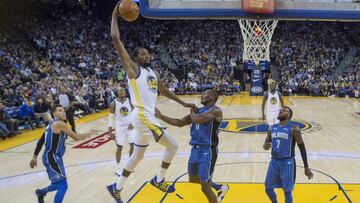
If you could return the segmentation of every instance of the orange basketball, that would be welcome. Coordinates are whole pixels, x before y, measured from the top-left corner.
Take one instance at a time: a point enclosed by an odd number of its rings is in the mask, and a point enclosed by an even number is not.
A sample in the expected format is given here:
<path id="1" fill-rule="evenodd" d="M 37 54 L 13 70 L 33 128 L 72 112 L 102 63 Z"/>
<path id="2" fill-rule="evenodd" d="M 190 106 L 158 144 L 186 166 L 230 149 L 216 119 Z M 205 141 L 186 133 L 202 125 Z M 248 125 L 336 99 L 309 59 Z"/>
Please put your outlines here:
<path id="1" fill-rule="evenodd" d="M 139 9 L 136 3 L 131 0 L 122 0 L 118 8 L 120 16 L 124 19 L 124 20 L 129 22 L 134 21 L 138 18 L 139 14 Z"/>

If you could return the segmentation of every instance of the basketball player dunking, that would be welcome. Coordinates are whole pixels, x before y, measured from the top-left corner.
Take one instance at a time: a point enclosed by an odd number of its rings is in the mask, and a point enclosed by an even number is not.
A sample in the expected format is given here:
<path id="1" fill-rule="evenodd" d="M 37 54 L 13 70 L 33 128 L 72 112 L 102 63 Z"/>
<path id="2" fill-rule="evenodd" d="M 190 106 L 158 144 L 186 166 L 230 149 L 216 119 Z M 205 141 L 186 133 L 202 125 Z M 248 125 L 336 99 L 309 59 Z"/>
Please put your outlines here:
<path id="1" fill-rule="evenodd" d="M 301 132 L 298 127 L 289 123 L 293 114 L 292 110 L 289 107 L 285 106 L 281 108 L 278 117 L 281 123 L 273 125 L 269 130 L 263 147 L 266 151 L 271 148 L 271 155 L 272 157 L 268 169 L 265 182 L 265 191 L 272 203 L 277 203 L 276 193 L 274 192 L 274 188 L 283 188 L 286 203 L 292 203 L 292 192 L 295 182 L 296 174 L 295 151 L 295 142 L 298 145 L 304 165 L 305 170 L 305 174 L 310 180 L 313 176 L 308 164 L 305 145 L 301 135 Z"/>
<path id="2" fill-rule="evenodd" d="M 163 158 L 160 171 L 150 182 L 154 186 L 164 192 L 173 192 L 175 189 L 165 182 L 165 174 L 177 151 L 178 145 L 176 141 L 166 132 L 155 117 L 155 109 L 158 91 L 165 96 L 179 103 L 185 107 L 195 107 L 195 105 L 186 103 L 169 91 L 163 84 L 160 79 L 159 74 L 150 68 L 150 53 L 144 48 L 136 48 L 133 52 L 131 59 L 120 39 L 118 24 L 118 3 L 112 13 L 111 32 L 113 42 L 123 65 L 127 75 L 131 99 L 134 106 L 134 109 L 131 115 L 131 121 L 135 130 L 135 142 L 134 151 L 130 158 L 127 162 L 121 175 L 114 184 L 107 187 L 109 191 L 116 201 L 122 202 L 120 193 L 124 186 L 124 183 L 144 156 L 146 149 L 150 142 L 154 140 L 166 148 Z"/>
<path id="3" fill-rule="evenodd" d="M 132 155 L 135 140 L 133 126 L 131 123 L 131 111 L 134 109 L 130 101 L 126 96 L 125 88 L 121 87 L 120 86 L 117 97 L 110 105 L 109 122 L 109 133 L 112 138 L 115 139 L 117 147 L 116 154 L 117 169 L 116 172 L 117 175 L 121 175 L 120 163 L 122 150 L 126 138 L 130 146 L 129 155 L 130 157 Z M 115 128 L 115 137 L 112 132 L 113 128 Z"/>
<path id="4" fill-rule="evenodd" d="M 262 119 L 266 121 L 269 128 L 273 125 L 279 123 L 279 120 L 277 119 L 280 109 L 280 108 L 284 106 L 284 103 L 283 98 L 281 94 L 276 88 L 276 81 L 272 80 L 270 80 L 269 85 L 269 91 L 265 93 L 262 102 Z M 265 112 L 265 103 L 267 107 L 267 112 L 265 116 L 264 110 Z"/>
<path id="5" fill-rule="evenodd" d="M 53 114 L 54 118 L 46 128 L 42 136 L 39 140 L 36 147 L 33 158 L 30 163 L 30 167 L 33 168 L 37 165 L 37 157 L 41 149 L 43 144 L 45 143 L 45 150 L 42 157 L 42 160 L 48 174 L 51 183 L 48 187 L 41 189 L 37 189 L 36 193 L 39 203 L 44 203 L 44 197 L 48 192 L 57 191 L 55 196 L 54 203 L 60 203 L 62 202 L 68 187 L 67 182 L 65 169 L 62 158 L 65 152 L 65 134 L 69 136 L 75 140 L 82 140 L 88 138 L 97 131 L 92 130 L 88 133 L 78 134 L 68 128 L 65 122 L 66 120 L 66 116 L 64 108 L 58 104 L 51 107 L 51 113 Z"/>
<path id="6" fill-rule="evenodd" d="M 156 110 L 156 116 L 160 119 L 171 125 L 182 127 L 186 125 L 192 124 L 190 132 L 191 139 L 190 144 L 192 147 L 191 153 L 188 164 L 189 182 L 201 184 L 202 190 L 210 203 L 220 202 L 224 197 L 229 188 L 227 185 L 220 185 L 212 182 L 212 177 L 218 153 L 218 148 L 217 148 L 219 140 L 218 133 L 220 124 L 222 120 L 222 111 L 219 107 L 215 106 L 218 96 L 215 90 L 207 90 L 201 98 L 201 103 L 205 106 L 197 110 L 196 111 L 193 107 L 190 114 L 181 119 L 172 118 L 162 115 L 160 111 Z M 217 198 L 211 188 L 214 188 L 218 193 Z"/>

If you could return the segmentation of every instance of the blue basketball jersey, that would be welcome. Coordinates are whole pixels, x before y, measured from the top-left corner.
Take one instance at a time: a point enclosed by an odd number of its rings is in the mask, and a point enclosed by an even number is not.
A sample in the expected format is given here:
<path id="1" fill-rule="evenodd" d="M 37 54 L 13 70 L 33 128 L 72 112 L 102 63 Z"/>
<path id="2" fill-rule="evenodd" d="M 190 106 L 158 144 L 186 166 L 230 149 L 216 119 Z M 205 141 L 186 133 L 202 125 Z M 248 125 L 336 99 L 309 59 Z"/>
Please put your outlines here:
<path id="1" fill-rule="evenodd" d="M 47 158 L 51 160 L 50 155 L 52 155 L 53 154 L 60 158 L 64 155 L 65 151 L 65 134 L 63 133 L 57 134 L 53 133 L 51 127 L 54 122 L 58 120 L 55 119 L 54 118 L 46 128 L 45 133 L 45 149 L 44 154 L 46 154 L 50 157 Z"/>
<path id="2" fill-rule="evenodd" d="M 190 140 L 190 145 L 206 146 L 217 146 L 219 141 L 218 134 L 220 123 L 221 122 L 218 122 L 214 119 L 213 119 L 209 121 L 209 122 L 201 124 L 197 124 L 193 123 L 190 130 L 191 139 Z M 196 114 L 200 114 L 208 111 L 208 110 L 213 107 L 205 108 L 207 107 L 201 107 L 196 113 Z"/>
<path id="3" fill-rule="evenodd" d="M 291 132 L 292 125 L 289 123 L 283 127 L 279 125 L 281 124 L 277 124 L 272 127 L 271 136 L 272 151 L 271 152 L 272 157 L 276 159 L 284 159 L 292 157 L 294 157 L 295 140 L 292 135 Z"/>

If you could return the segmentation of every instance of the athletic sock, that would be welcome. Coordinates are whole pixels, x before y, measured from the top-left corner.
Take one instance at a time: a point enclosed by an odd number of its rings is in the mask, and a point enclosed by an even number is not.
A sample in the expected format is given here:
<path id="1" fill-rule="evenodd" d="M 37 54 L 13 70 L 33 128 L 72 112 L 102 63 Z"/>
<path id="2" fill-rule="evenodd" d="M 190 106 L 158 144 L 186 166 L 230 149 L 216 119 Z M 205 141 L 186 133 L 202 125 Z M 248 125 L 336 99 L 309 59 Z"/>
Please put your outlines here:
<path id="1" fill-rule="evenodd" d="M 167 169 L 161 168 L 160 171 L 157 176 L 156 179 L 158 183 L 164 180 L 166 172 L 167 172 Z"/>
<path id="2" fill-rule="evenodd" d="M 116 190 L 121 190 L 123 187 L 124 183 L 127 179 L 129 177 L 125 177 L 121 175 L 121 176 L 117 178 L 116 185 Z"/>

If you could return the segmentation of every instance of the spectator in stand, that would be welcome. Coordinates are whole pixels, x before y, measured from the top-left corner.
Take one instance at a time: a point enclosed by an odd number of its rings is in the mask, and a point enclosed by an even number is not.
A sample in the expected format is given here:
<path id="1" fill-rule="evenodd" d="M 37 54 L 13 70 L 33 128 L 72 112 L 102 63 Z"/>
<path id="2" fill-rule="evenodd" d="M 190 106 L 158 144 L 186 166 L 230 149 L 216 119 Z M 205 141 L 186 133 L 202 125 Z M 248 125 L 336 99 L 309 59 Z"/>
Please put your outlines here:
<path id="1" fill-rule="evenodd" d="M 4 106 L 2 102 L 0 100 L 0 122 L 3 123 L 8 130 L 8 134 L 6 136 L 12 137 L 13 136 L 20 133 L 18 129 L 18 127 L 19 121 L 17 119 L 13 118 L 8 118 L 5 113 L 5 108 L 7 108 L 7 106 Z"/>
<path id="2" fill-rule="evenodd" d="M 19 107 L 18 116 L 19 119 L 22 120 L 26 121 L 30 126 L 31 129 L 35 129 L 34 126 L 34 122 L 35 120 L 36 127 L 40 127 L 40 123 L 38 117 L 36 116 L 34 111 L 33 108 L 31 100 L 29 98 L 25 98 L 24 103 Z"/>
<path id="3" fill-rule="evenodd" d="M 45 122 L 45 125 L 48 125 L 52 119 L 50 113 L 50 108 L 49 104 L 45 101 L 44 100 L 42 97 L 38 97 L 36 100 L 34 107 L 35 115 L 40 118 Z"/>
<path id="4" fill-rule="evenodd" d="M 75 96 L 76 101 L 78 102 L 79 106 L 80 109 L 85 112 L 85 115 L 90 114 L 92 112 L 87 101 L 83 98 L 83 92 L 84 91 L 80 90 L 76 93 L 78 94 Z"/>

